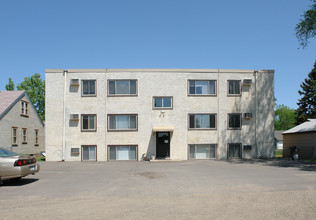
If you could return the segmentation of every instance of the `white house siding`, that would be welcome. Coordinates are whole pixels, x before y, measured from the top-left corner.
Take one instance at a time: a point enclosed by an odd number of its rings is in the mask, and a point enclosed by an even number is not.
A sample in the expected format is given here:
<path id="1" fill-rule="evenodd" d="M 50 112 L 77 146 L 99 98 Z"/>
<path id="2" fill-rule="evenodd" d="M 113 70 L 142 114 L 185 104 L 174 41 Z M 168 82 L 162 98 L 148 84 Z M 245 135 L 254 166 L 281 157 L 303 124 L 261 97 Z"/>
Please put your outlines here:
<path id="1" fill-rule="evenodd" d="M 0 146 L 13 151 L 14 152 L 20 154 L 38 154 L 45 150 L 45 130 L 37 114 L 33 108 L 29 99 L 24 95 L 7 113 L 0 121 Z M 21 116 L 21 100 L 28 102 L 28 117 Z M 17 127 L 17 145 L 12 145 L 12 127 Z M 27 129 L 27 143 L 22 143 L 22 128 Z M 35 129 L 37 129 L 39 133 L 38 141 L 38 145 L 35 145 Z"/>
<path id="2" fill-rule="evenodd" d="M 80 155 L 82 145 L 97 145 L 97 161 L 108 161 L 107 146 L 112 145 L 138 145 L 138 160 L 144 152 L 154 156 L 156 152 L 156 135 L 153 131 L 153 127 L 172 126 L 175 130 L 171 133 L 170 148 L 170 159 L 177 160 L 184 160 L 188 159 L 189 144 L 217 144 L 216 159 L 227 159 L 227 148 L 229 143 L 240 143 L 244 145 L 252 145 L 252 151 L 242 151 L 242 158 L 248 158 L 260 156 L 271 157 L 273 152 L 274 129 L 273 124 L 274 71 L 232 70 L 159 70 L 148 69 L 142 70 L 123 70 L 69 70 L 65 72 L 61 70 L 46 70 L 46 143 L 47 161 L 65 160 L 70 161 L 81 161 L 81 155 L 74 157 L 70 155 L 70 148 L 80 148 Z M 138 131 L 111 132 L 107 131 L 107 114 L 138 114 Z M 123 96 L 113 97 L 107 96 L 107 83 L 108 79 L 137 79 L 137 96 Z M 208 113 L 217 115 L 216 130 L 188 130 L 188 114 Z M 188 79 L 197 80 L 216 80 L 216 96 L 188 96 Z M 81 132 L 81 121 L 75 122 L 69 120 L 70 114 L 97 114 L 97 132 Z M 253 83 L 249 86 L 242 86 L 242 95 L 234 97 L 227 96 L 227 80 L 242 80 L 251 78 Z M 242 130 L 228 130 L 228 113 L 252 113 L 252 119 L 242 119 Z M 173 96 L 173 110 L 153 110 L 153 96 Z M 81 80 L 95 79 L 97 83 L 97 97 L 81 97 Z M 80 85 L 76 87 L 70 86 L 70 79 L 79 79 Z M 65 97 L 64 101 L 64 82 L 66 82 Z M 65 103 L 65 121 L 63 103 Z"/>

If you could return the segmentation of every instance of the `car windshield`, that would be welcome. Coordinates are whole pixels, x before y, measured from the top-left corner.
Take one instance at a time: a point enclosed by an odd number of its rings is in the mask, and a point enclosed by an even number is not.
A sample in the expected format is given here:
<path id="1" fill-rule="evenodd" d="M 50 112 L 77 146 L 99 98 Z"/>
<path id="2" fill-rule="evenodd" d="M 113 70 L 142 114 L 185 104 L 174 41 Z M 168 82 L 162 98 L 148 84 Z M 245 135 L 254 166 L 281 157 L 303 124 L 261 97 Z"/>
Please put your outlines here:
<path id="1" fill-rule="evenodd" d="M 18 156 L 18 155 L 10 151 L 4 150 L 5 149 L 0 149 L 0 157 L 7 157 L 14 156 Z"/>

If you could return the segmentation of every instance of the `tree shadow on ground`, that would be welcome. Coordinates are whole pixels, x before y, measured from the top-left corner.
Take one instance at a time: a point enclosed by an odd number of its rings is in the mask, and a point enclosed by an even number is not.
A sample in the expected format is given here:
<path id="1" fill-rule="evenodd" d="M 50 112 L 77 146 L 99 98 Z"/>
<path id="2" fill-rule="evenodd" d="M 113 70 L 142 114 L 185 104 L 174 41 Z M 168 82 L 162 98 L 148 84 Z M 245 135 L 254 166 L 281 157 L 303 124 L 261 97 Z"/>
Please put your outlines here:
<path id="1" fill-rule="evenodd" d="M 27 185 L 35 182 L 39 180 L 40 179 L 30 178 L 24 178 L 17 180 L 18 179 L 7 180 L 3 180 L 3 182 L 2 187 L 19 186 Z"/>
<path id="2" fill-rule="evenodd" d="M 301 171 L 305 171 L 316 172 L 316 163 L 309 162 L 301 160 L 296 161 L 284 158 L 278 158 L 276 159 L 239 159 L 227 160 L 228 163 L 235 164 L 258 164 L 266 166 L 271 166 L 287 168 L 296 168 L 300 170 Z"/>

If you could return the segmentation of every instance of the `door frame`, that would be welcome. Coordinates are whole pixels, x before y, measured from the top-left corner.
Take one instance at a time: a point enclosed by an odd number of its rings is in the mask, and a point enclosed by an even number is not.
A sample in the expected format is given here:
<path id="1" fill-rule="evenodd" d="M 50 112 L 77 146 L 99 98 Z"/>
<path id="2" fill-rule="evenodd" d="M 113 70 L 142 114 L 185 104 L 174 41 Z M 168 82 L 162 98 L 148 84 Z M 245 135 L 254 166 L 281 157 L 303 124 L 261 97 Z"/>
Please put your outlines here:
<path id="1" fill-rule="evenodd" d="M 156 138 L 156 158 L 165 158 L 170 157 L 170 144 L 171 136 L 171 132 L 167 131 L 164 132 L 156 132 L 156 136 L 155 134 Z M 167 154 L 169 155 L 164 156 L 166 157 L 160 156 L 157 154 L 158 150 L 158 139 L 162 137 L 158 137 L 158 134 L 160 133 L 168 133 L 168 145 Z"/>

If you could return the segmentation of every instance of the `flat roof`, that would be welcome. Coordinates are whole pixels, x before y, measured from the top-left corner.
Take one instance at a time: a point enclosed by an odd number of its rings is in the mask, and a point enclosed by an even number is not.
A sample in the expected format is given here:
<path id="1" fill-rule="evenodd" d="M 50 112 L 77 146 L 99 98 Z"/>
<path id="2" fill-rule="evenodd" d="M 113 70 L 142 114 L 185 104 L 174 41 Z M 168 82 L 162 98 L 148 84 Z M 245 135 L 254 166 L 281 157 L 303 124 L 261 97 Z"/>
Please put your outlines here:
<path id="1" fill-rule="evenodd" d="M 118 72 L 195 72 L 202 73 L 200 72 L 211 73 L 223 72 L 228 73 L 254 73 L 255 71 L 256 70 L 242 69 L 70 69 L 66 70 L 62 69 L 46 69 L 45 72 L 48 73 L 60 73 L 66 71 L 70 73 L 88 73 L 86 72 L 95 73 Z M 274 72 L 274 70 L 257 70 L 259 71 L 270 72 Z"/>

